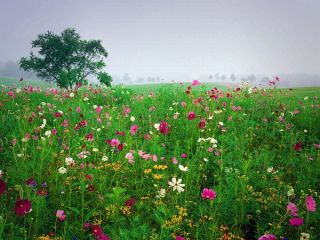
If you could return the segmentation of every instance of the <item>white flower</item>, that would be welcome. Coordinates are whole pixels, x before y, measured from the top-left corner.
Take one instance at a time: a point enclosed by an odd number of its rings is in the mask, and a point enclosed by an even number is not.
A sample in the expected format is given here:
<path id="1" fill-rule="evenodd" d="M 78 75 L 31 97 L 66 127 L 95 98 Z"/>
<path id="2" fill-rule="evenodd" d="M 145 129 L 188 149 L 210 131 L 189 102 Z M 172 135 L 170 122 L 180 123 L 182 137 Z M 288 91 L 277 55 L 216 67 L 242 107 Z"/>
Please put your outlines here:
<path id="1" fill-rule="evenodd" d="M 70 94 L 71 99 L 72 98 L 74 97 L 74 93 L 72 91 Z"/>
<path id="2" fill-rule="evenodd" d="M 88 101 L 90 99 L 86 97 L 85 96 L 84 101 Z"/>
<path id="3" fill-rule="evenodd" d="M 22 157 L 25 155 L 23 153 L 19 153 L 18 155 L 17 153 L 17 157 L 21 158 Z"/>
<path id="4" fill-rule="evenodd" d="M 222 122 L 217 123 L 221 126 L 224 126 L 224 123 Z"/>
<path id="5" fill-rule="evenodd" d="M 159 192 L 158 190 L 158 195 L 156 195 L 156 198 L 164 198 L 166 194 L 166 190 L 164 188 L 160 188 Z"/>
<path id="6" fill-rule="evenodd" d="M 161 124 L 157 123 L 155 125 L 154 123 L 154 128 L 157 130 L 159 130 L 160 125 Z"/>
<path id="7" fill-rule="evenodd" d="M 181 171 L 185 172 L 189 171 L 189 168 L 186 166 L 180 165 L 178 166 Z"/>
<path id="8" fill-rule="evenodd" d="M 172 111 L 174 109 L 171 107 L 169 107 L 169 110 Z"/>
<path id="9" fill-rule="evenodd" d="M 305 133 L 309 132 L 305 129 L 304 132 Z"/>
<path id="10" fill-rule="evenodd" d="M 65 160 L 66 165 L 68 166 L 75 163 L 74 162 L 74 161 L 72 157 L 66 157 Z"/>
<path id="11" fill-rule="evenodd" d="M 67 170 L 65 167 L 60 167 L 58 170 L 59 173 L 61 174 L 65 174 Z"/>
<path id="12" fill-rule="evenodd" d="M 95 110 L 98 106 L 97 105 L 93 105 L 93 107 Z"/>
<path id="13" fill-rule="evenodd" d="M 47 122 L 46 119 L 43 119 L 43 122 L 41 126 L 39 127 L 42 129 L 45 127 Z"/>
<path id="14" fill-rule="evenodd" d="M 304 97 L 305 102 L 307 99 L 308 101 L 308 96 Z"/>
<path id="15" fill-rule="evenodd" d="M 108 161 L 108 156 L 103 155 L 105 156 L 102 157 L 102 161 Z"/>
<path id="16" fill-rule="evenodd" d="M 301 235 L 300 240 L 309 240 L 310 239 L 310 235 L 311 234 L 307 233 L 302 232 Z"/>
<path id="17" fill-rule="evenodd" d="M 17 88 L 16 91 L 16 93 L 20 93 L 22 91 L 21 88 Z"/>
<path id="18" fill-rule="evenodd" d="M 133 116 L 131 116 L 130 119 L 131 122 L 134 122 L 135 121 L 135 117 Z"/>
<path id="19" fill-rule="evenodd" d="M 204 161 L 207 162 L 208 162 L 208 159 L 207 158 L 203 158 Z"/>
<path id="20" fill-rule="evenodd" d="M 177 181 L 176 177 L 173 177 L 171 181 L 168 181 L 169 186 L 172 187 L 173 187 L 173 191 L 176 191 L 176 189 L 179 193 L 184 192 L 184 188 L 182 188 L 186 185 L 181 183 L 182 181 L 182 179 L 178 179 Z"/>
<path id="21" fill-rule="evenodd" d="M 92 152 L 93 151 L 94 152 L 98 152 L 99 151 L 98 148 L 93 148 Z"/>
<path id="22" fill-rule="evenodd" d="M 51 136 L 51 132 L 52 131 L 48 130 L 45 132 L 45 136 L 50 137 Z"/>
<path id="23" fill-rule="evenodd" d="M 251 94 L 252 92 L 252 88 L 248 88 L 248 93 Z"/>

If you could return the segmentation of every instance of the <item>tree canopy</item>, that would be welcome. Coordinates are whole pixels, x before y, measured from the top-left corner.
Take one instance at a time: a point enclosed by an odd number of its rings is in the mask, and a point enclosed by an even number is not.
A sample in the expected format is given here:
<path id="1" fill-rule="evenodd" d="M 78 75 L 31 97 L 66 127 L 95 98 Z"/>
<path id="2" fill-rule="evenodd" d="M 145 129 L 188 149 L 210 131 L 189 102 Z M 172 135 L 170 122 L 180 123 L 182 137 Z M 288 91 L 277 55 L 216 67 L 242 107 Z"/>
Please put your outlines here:
<path id="1" fill-rule="evenodd" d="M 71 88 L 78 83 L 86 85 L 88 76 L 91 75 L 98 76 L 98 79 L 103 79 L 102 83 L 110 87 L 112 79 L 110 75 L 102 71 L 106 65 L 104 61 L 108 54 L 104 47 L 102 45 L 100 40 L 82 40 L 79 34 L 72 28 L 67 28 L 59 35 L 49 31 L 47 33 L 38 35 L 37 39 L 32 41 L 32 49 L 35 50 L 30 52 L 30 56 L 21 58 L 20 63 L 20 67 L 24 70 L 29 71 L 31 70 L 35 72 L 37 76 L 47 81 L 56 83 L 62 88 Z"/>

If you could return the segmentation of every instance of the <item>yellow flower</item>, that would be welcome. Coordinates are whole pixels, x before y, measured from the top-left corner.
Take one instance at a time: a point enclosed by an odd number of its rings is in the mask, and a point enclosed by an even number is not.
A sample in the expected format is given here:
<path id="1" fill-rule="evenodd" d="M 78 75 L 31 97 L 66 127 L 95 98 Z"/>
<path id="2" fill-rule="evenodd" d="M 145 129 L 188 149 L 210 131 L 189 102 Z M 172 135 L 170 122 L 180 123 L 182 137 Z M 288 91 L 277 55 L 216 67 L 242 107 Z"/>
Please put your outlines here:
<path id="1" fill-rule="evenodd" d="M 157 180 L 160 180 L 161 179 L 163 175 L 157 174 L 153 174 L 153 178 Z"/>
<path id="2" fill-rule="evenodd" d="M 152 172 L 152 169 L 145 169 L 144 172 L 146 174 L 148 174 Z"/>

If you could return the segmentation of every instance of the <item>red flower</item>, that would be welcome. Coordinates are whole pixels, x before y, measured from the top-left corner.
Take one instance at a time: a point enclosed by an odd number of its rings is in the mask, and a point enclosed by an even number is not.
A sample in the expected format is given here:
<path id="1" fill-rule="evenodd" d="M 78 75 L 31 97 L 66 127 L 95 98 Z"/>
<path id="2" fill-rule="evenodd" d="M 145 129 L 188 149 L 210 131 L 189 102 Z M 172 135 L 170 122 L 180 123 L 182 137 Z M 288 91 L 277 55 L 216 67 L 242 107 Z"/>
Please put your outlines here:
<path id="1" fill-rule="evenodd" d="M 92 141 L 94 141 L 94 138 L 93 133 L 90 133 L 86 135 L 85 138 L 87 140 L 91 142 Z"/>
<path id="2" fill-rule="evenodd" d="M 206 123 L 205 119 L 203 118 L 202 118 L 199 124 L 199 128 L 203 129 L 205 127 Z"/>
<path id="3" fill-rule="evenodd" d="M 103 229 L 98 225 L 92 225 L 91 230 L 92 230 L 92 234 L 96 236 L 97 237 L 98 237 L 103 234 Z"/>
<path id="4" fill-rule="evenodd" d="M 27 214 L 28 213 L 32 211 L 32 206 L 31 201 L 24 199 L 18 199 L 16 202 L 15 207 L 15 211 L 16 215 L 22 216 Z"/>
<path id="5" fill-rule="evenodd" d="M 128 199 L 125 203 L 125 206 L 130 207 L 134 206 L 134 205 L 136 201 L 134 198 L 132 198 Z"/>
<path id="6" fill-rule="evenodd" d="M 299 142 L 295 144 L 293 148 L 294 148 L 295 151 L 301 151 L 302 149 L 302 144 L 303 143 Z"/>
<path id="7" fill-rule="evenodd" d="M 90 192 L 93 192 L 94 191 L 94 187 L 92 185 L 88 185 L 87 187 Z"/>
<path id="8" fill-rule="evenodd" d="M 62 114 L 60 112 L 56 112 L 55 115 L 55 117 L 59 118 L 57 117 L 62 117 Z"/>
<path id="9" fill-rule="evenodd" d="M 188 120 L 193 120 L 195 117 L 195 113 L 191 111 L 191 112 L 188 113 Z"/>
<path id="10" fill-rule="evenodd" d="M 122 151 L 124 146 L 124 145 L 120 143 L 117 147 L 118 151 Z"/>
<path id="11" fill-rule="evenodd" d="M 169 124 L 167 122 L 163 121 L 161 121 L 159 127 L 159 131 L 163 134 L 168 134 L 169 132 Z"/>
<path id="12" fill-rule="evenodd" d="M 37 189 L 37 195 L 41 196 L 45 196 L 49 193 L 47 191 L 43 189 L 39 189 L 38 191 Z"/>
<path id="13" fill-rule="evenodd" d="M 1 179 L 0 180 L 0 195 L 2 195 L 6 190 L 7 186 L 5 182 Z"/>

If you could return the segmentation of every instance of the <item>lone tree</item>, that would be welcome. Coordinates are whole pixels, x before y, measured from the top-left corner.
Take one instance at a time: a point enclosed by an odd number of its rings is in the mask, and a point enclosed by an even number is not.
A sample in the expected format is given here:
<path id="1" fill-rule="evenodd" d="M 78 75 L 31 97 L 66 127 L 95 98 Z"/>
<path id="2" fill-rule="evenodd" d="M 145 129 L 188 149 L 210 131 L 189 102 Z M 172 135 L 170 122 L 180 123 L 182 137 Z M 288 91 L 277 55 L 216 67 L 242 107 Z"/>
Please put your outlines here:
<path id="1" fill-rule="evenodd" d="M 92 75 L 97 76 L 101 83 L 110 86 L 112 80 L 111 76 L 101 70 L 107 65 L 103 62 L 108 54 L 102 45 L 100 40 L 82 40 L 76 30 L 71 28 L 67 28 L 59 35 L 56 34 L 50 31 L 44 34 L 39 34 L 36 40 L 32 41 L 32 47 L 35 51 L 31 51 L 30 56 L 21 58 L 20 63 L 21 68 L 26 71 L 34 71 L 38 77 L 42 78 L 49 82 L 55 82 L 59 87 L 63 88 L 70 89 L 77 84 L 88 84 L 87 76 Z"/>

